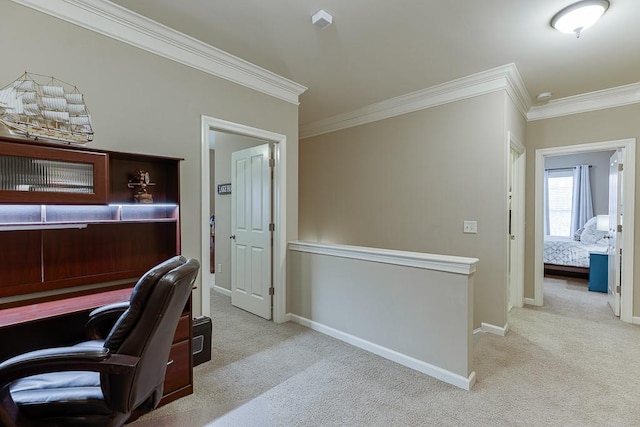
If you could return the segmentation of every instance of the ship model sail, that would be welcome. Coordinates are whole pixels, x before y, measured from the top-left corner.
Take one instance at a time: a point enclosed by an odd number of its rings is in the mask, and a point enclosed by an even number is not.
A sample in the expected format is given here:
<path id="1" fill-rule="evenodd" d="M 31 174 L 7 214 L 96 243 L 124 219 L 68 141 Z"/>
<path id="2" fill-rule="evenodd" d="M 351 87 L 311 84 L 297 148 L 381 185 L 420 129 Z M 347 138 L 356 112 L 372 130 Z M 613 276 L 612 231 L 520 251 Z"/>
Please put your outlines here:
<path id="1" fill-rule="evenodd" d="M 0 90 L 0 122 L 6 126 L 11 133 L 25 136 L 36 140 L 40 138 L 66 142 L 83 144 L 93 140 L 93 132 L 90 115 L 84 102 L 84 98 L 77 88 L 54 78 L 25 72 L 22 76 Z"/>

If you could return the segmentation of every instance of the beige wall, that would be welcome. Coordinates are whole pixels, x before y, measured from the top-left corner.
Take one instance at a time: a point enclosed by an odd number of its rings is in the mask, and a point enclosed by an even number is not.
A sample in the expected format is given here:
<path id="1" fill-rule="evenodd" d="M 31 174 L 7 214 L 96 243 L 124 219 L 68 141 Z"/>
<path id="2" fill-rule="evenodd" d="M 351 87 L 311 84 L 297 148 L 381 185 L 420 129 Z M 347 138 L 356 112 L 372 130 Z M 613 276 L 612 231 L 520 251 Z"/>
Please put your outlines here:
<path id="1" fill-rule="evenodd" d="M 509 96 L 505 96 L 505 131 L 510 133 L 522 144 L 526 146 L 526 138 L 527 122 L 526 118 L 515 105 Z M 507 157 L 511 151 L 507 151 Z M 511 144 L 508 140 L 506 144 Z"/>
<path id="2" fill-rule="evenodd" d="M 231 290 L 231 246 L 229 237 L 231 234 L 231 194 L 223 195 L 219 195 L 216 190 L 216 261 L 216 286 Z M 231 155 L 233 152 L 263 144 L 266 142 L 252 138 L 220 132 L 215 132 L 216 157 L 215 174 L 215 183 L 216 189 L 219 184 L 231 183 Z"/>
<path id="3" fill-rule="evenodd" d="M 3 42 L 0 83 L 9 83 L 26 70 L 40 74 L 53 75 L 62 80 L 76 85 L 84 92 L 95 130 L 95 139 L 89 146 L 104 149 L 181 157 L 181 201 L 182 252 L 186 256 L 201 259 L 201 242 L 203 233 L 207 234 L 208 224 L 201 224 L 201 114 L 287 135 L 287 184 L 289 192 L 286 205 L 288 240 L 297 238 L 297 208 L 298 110 L 297 106 L 179 64 L 5 0 L 0 0 L 1 15 L 0 38 Z M 199 274 L 198 288 L 194 293 L 194 314 L 199 314 L 201 289 Z"/>
<path id="4" fill-rule="evenodd" d="M 506 238 L 500 238 L 506 234 L 506 165 L 508 154 L 505 128 L 510 120 L 520 126 L 518 118 L 505 119 L 506 93 L 496 92 L 336 132 L 302 140 L 300 144 L 300 240 L 334 243 L 473 257 L 480 258 L 475 276 L 474 327 L 484 322 L 503 327 L 506 322 Z M 478 234 L 462 234 L 464 220 L 477 220 Z"/>
<path id="5" fill-rule="evenodd" d="M 568 116 L 530 122 L 527 129 L 527 148 L 529 153 L 527 159 L 527 169 L 526 228 L 525 287 L 525 297 L 533 298 L 534 280 L 534 220 L 535 216 L 534 205 L 535 184 L 534 180 L 535 150 L 539 149 L 630 138 L 640 139 L 640 103 L 629 106 L 614 108 Z M 640 280 L 638 280 L 640 269 L 640 257 L 635 257 L 634 262 L 635 281 L 634 286 L 634 316 L 638 316 L 640 312 Z M 639 187 L 636 176 L 635 225 L 640 219 L 640 199 L 638 195 Z M 636 234 L 634 241 L 634 247 L 640 246 L 640 240 Z M 636 165 L 640 152 L 636 149 Z"/>

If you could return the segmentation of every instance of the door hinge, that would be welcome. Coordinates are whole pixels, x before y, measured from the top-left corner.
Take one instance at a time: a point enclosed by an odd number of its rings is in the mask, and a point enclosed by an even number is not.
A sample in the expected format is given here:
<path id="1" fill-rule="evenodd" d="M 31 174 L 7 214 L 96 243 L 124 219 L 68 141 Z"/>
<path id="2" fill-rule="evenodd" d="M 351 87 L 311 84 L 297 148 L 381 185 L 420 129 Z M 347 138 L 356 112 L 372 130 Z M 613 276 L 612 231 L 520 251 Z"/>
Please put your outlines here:
<path id="1" fill-rule="evenodd" d="M 618 166 L 618 171 L 621 171 L 619 172 L 623 171 L 623 163 L 619 163 Z"/>
<path id="2" fill-rule="evenodd" d="M 623 228 L 622 229 L 622 224 L 618 224 L 620 225 L 617 225 L 617 232 L 622 232 Z"/>
<path id="3" fill-rule="evenodd" d="M 271 287 L 269 289 L 269 295 L 273 296 L 274 294 L 274 289 L 275 288 Z"/>
<path id="4" fill-rule="evenodd" d="M 273 158 L 269 158 L 269 167 L 273 168 L 274 166 L 275 168 L 275 159 Z"/>
<path id="5" fill-rule="evenodd" d="M 275 225 L 274 223 L 270 223 L 269 226 L 269 231 L 273 232 L 274 230 L 275 232 Z"/>
<path id="6" fill-rule="evenodd" d="M 618 285 L 616 287 L 616 293 L 620 294 L 621 292 L 621 287 L 622 286 Z"/>

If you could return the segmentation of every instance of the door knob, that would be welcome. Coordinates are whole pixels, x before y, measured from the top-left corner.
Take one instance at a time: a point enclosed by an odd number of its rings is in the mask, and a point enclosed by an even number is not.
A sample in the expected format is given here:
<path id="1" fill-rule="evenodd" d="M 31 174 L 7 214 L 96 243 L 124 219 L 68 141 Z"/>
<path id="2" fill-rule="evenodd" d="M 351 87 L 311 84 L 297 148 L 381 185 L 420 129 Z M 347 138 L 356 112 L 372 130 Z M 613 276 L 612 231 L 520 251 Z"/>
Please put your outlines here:
<path id="1" fill-rule="evenodd" d="M 231 239 L 235 240 L 236 238 L 236 236 L 234 235 L 230 235 L 230 239 Z"/>

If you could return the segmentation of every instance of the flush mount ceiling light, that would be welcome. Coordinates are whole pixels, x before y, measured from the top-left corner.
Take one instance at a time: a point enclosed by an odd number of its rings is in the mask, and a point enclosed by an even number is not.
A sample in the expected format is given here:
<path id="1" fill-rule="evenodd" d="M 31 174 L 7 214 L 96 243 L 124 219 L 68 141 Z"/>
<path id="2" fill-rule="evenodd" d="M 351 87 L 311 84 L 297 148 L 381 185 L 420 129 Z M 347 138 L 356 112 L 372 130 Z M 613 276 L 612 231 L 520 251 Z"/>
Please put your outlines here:
<path id="1" fill-rule="evenodd" d="M 551 26 L 563 33 L 570 34 L 575 34 L 579 38 L 582 32 L 594 24 L 605 12 L 608 8 L 610 4 L 608 0 L 584 0 L 573 4 L 559 11 L 551 20 Z"/>

